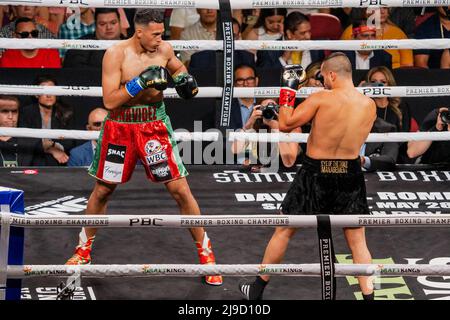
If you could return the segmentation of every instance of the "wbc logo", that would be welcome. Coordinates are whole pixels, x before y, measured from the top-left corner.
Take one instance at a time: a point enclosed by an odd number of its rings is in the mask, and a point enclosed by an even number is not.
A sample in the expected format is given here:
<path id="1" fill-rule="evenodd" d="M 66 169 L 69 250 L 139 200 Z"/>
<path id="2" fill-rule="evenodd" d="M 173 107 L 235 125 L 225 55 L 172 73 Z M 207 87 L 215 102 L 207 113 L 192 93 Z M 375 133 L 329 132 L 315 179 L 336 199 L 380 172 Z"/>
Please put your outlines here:
<path id="1" fill-rule="evenodd" d="M 146 143 L 145 148 L 147 164 L 150 165 L 156 164 L 162 162 L 167 161 L 167 154 L 164 147 L 161 144 L 158 140 L 151 140 Z"/>

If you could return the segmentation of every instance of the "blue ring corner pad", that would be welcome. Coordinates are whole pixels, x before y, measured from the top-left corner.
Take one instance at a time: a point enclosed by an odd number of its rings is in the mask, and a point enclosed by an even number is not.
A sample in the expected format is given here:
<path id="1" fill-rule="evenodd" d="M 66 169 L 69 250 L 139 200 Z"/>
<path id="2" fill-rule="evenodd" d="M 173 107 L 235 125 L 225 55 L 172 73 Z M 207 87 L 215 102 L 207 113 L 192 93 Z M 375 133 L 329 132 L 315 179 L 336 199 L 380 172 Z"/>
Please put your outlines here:
<path id="1" fill-rule="evenodd" d="M 8 265 L 23 265 L 24 259 L 24 228 L 18 227 L 11 227 L 10 234 L 8 256 Z M 0 205 L 8 205 L 10 212 L 17 214 L 24 214 L 24 191 L 0 186 Z M 21 279 L 7 279 L 6 300 L 20 300 L 21 294 Z"/>

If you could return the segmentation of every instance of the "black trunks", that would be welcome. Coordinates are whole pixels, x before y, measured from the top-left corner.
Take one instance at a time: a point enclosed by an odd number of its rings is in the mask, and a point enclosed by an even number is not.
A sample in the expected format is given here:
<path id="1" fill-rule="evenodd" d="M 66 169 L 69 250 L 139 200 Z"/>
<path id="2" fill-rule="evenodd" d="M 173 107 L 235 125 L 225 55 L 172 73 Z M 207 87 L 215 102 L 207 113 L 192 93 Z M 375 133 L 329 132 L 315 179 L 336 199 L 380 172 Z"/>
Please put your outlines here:
<path id="1" fill-rule="evenodd" d="M 335 159 L 327 160 L 317 160 L 305 156 L 303 164 L 297 173 L 291 185 L 281 206 L 281 214 L 304 215 L 327 214 L 337 215 L 354 214 L 362 215 L 365 214 L 370 214 L 367 203 L 365 182 L 359 158 L 352 160 L 339 160 Z"/>

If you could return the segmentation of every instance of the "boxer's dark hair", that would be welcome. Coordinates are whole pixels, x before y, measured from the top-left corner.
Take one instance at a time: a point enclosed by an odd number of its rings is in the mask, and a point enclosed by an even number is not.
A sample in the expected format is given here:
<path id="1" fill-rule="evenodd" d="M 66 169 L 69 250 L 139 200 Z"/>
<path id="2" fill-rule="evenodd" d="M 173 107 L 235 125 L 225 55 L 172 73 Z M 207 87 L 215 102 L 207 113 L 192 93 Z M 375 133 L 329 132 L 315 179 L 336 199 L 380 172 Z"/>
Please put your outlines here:
<path id="1" fill-rule="evenodd" d="M 137 24 L 146 25 L 152 22 L 157 23 L 163 23 L 164 21 L 164 10 L 149 9 L 147 8 L 145 9 L 138 9 L 135 14 L 134 19 L 134 23 Z"/>

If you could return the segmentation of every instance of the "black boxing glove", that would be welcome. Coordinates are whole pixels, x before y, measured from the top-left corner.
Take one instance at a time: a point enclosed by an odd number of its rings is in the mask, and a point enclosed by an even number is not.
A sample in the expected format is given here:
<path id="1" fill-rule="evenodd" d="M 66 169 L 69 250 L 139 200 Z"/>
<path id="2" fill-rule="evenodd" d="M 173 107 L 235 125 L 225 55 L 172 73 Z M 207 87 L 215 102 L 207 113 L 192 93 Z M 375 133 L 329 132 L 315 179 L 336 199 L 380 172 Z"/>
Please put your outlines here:
<path id="1" fill-rule="evenodd" d="M 126 83 L 125 87 L 128 93 L 131 97 L 135 97 L 139 92 L 147 88 L 153 88 L 157 90 L 162 91 L 167 88 L 167 70 L 163 67 L 154 65 L 149 67 L 145 70 L 138 76 Z"/>
<path id="2" fill-rule="evenodd" d="M 303 68 L 299 65 L 287 65 L 283 67 L 283 71 L 281 75 L 281 79 L 280 81 L 281 87 L 279 99 L 279 107 L 283 106 L 291 108 L 294 108 L 295 101 L 296 95 L 298 89 L 305 85 L 308 79 L 306 73 Z"/>
<path id="3" fill-rule="evenodd" d="M 188 99 L 192 98 L 196 96 L 198 92 L 198 86 L 196 81 L 194 77 L 191 75 L 183 72 L 174 77 L 175 88 L 179 96 L 184 99 Z"/>

